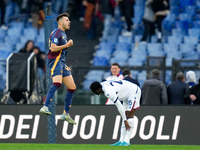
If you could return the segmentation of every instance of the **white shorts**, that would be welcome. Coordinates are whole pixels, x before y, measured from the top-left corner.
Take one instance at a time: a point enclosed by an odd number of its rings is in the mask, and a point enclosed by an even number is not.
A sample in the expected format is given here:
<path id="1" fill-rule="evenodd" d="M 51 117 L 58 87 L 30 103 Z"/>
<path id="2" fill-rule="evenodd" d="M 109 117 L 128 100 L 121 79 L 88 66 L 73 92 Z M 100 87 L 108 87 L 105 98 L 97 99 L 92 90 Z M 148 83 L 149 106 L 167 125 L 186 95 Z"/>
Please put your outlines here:
<path id="1" fill-rule="evenodd" d="M 140 88 L 137 88 L 136 92 L 131 92 L 127 99 L 123 101 L 123 106 L 125 111 L 130 111 L 134 109 L 139 109 L 140 105 L 141 92 Z"/>

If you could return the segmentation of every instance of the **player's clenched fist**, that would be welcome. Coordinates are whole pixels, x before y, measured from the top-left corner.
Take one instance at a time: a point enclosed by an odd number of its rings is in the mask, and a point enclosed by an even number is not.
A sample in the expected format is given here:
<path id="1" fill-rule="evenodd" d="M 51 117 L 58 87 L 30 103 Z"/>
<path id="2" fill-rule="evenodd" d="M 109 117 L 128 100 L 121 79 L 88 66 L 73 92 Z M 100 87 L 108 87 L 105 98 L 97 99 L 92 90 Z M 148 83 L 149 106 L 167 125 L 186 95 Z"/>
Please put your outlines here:
<path id="1" fill-rule="evenodd" d="M 73 46 L 73 40 L 70 39 L 67 43 L 66 42 L 67 47 Z"/>

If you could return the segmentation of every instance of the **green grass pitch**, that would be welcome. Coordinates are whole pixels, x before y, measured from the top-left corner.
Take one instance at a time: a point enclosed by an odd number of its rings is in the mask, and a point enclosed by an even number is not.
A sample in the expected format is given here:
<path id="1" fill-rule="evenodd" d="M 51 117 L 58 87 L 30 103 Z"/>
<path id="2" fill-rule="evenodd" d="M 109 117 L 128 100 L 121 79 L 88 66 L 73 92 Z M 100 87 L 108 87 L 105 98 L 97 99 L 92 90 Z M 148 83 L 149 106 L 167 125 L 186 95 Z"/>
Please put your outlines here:
<path id="1" fill-rule="evenodd" d="M 67 150 L 65 149 L 70 150 L 120 150 L 124 149 L 137 150 L 200 150 L 200 146 L 192 145 L 191 146 L 185 145 L 133 145 L 125 147 L 119 146 L 112 146 L 103 144 L 99 145 L 101 144 L 29 144 L 25 143 L 21 144 L 17 143 L 0 143 L 0 150 Z"/>

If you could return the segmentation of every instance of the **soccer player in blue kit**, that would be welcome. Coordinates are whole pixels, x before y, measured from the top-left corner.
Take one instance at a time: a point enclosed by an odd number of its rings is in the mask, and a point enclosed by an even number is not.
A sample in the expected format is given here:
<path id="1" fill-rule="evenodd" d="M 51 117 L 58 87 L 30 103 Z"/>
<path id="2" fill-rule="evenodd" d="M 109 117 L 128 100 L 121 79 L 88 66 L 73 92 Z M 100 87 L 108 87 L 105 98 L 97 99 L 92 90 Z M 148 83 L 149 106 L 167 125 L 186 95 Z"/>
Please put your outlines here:
<path id="1" fill-rule="evenodd" d="M 72 102 L 72 98 L 74 93 L 76 89 L 76 84 L 75 86 L 74 80 L 71 74 L 71 69 L 66 65 L 65 60 L 67 53 L 67 48 L 73 46 L 73 40 L 71 40 L 71 39 L 67 41 L 67 36 L 65 32 L 65 31 L 70 29 L 70 23 L 69 16 L 67 13 L 63 13 L 59 15 L 58 15 L 56 19 L 58 26 L 58 28 L 53 31 L 50 35 L 49 42 L 49 51 L 47 55 L 48 61 L 48 65 L 51 70 L 51 75 L 53 82 L 53 84 L 48 91 L 44 106 L 40 109 L 39 113 L 44 114 L 51 115 L 51 113 L 48 109 L 48 104 L 52 101 L 54 94 L 58 88 L 62 85 L 62 82 L 66 85 L 68 89 L 65 98 L 64 111 L 60 119 L 68 122 L 72 124 L 76 124 L 76 122 L 70 117 L 69 112 Z"/>

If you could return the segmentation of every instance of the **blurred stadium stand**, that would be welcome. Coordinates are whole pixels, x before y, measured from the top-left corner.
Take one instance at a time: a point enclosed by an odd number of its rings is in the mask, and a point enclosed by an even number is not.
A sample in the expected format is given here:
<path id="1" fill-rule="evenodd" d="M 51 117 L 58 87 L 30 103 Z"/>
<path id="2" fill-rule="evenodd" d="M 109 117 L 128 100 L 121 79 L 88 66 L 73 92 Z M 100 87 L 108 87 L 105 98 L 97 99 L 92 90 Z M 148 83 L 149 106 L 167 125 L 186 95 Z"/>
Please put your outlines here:
<path id="1" fill-rule="evenodd" d="M 70 0 L 69 7 L 72 17 L 70 18 L 71 22 L 71 28 L 67 33 L 70 39 L 74 39 L 74 45 L 68 50 L 67 64 L 72 68 L 72 72 L 78 89 L 84 92 L 89 92 L 89 86 L 92 81 L 96 80 L 100 81 L 110 74 L 109 70 L 110 66 L 113 62 L 118 62 L 123 68 L 127 67 L 131 69 L 132 75 L 139 80 L 141 87 L 143 82 L 147 79 L 148 74 L 146 71 L 147 57 L 165 57 L 166 65 L 165 82 L 167 86 L 173 79 L 173 59 L 180 60 L 182 59 L 187 60 L 187 59 L 197 61 L 200 57 L 200 45 L 199 41 L 200 35 L 200 0 L 169 0 L 170 8 L 170 12 L 162 23 L 164 37 L 163 35 L 162 43 L 157 43 L 157 36 L 151 36 L 151 42 L 144 44 L 140 42 L 144 28 L 142 23 L 142 19 L 144 11 L 144 6 L 145 0 L 135 0 L 134 10 L 136 15 L 132 19 L 134 23 L 134 27 L 132 30 L 132 36 L 128 37 L 122 36 L 126 26 L 126 23 L 120 19 L 120 14 L 119 9 L 116 9 L 114 19 L 111 23 L 111 27 L 107 39 L 99 40 L 103 27 L 97 24 L 96 31 L 97 36 L 92 40 L 88 40 L 85 35 L 85 31 L 83 30 L 82 23 L 76 15 L 76 8 L 75 1 Z M 34 40 L 36 46 L 39 46 L 42 51 L 45 51 L 44 44 L 44 28 L 37 29 L 32 27 L 31 22 L 23 21 L 22 22 L 16 21 L 12 21 L 8 30 L 0 29 L 0 89 L 2 92 L 5 88 L 5 79 L 6 74 L 5 69 L 5 60 L 10 53 L 13 52 L 19 51 L 29 39 Z M 190 62 L 185 61 L 181 66 L 186 65 L 186 68 L 181 68 L 184 72 L 190 69 L 196 70 L 197 80 L 200 76 L 199 71 L 195 68 L 197 65 L 192 68 L 187 68 L 188 66 L 192 67 Z M 53 14 L 54 18 L 58 14 Z"/>
<path id="2" fill-rule="evenodd" d="M 200 0 L 193 0 L 189 1 L 185 0 L 181 1 L 174 0 L 170 0 L 170 12 L 167 16 L 163 21 L 163 29 L 164 35 L 161 43 L 157 43 L 157 37 L 152 35 L 151 39 L 151 43 L 144 44 L 140 43 L 140 41 L 143 31 L 142 19 L 144 7 L 145 0 L 136 0 L 134 7 L 135 15 L 133 19 L 134 24 L 134 28 L 132 31 L 133 36 L 127 37 L 122 35 L 124 29 L 122 25 L 122 27 L 121 32 L 117 32 L 118 37 L 116 42 L 114 39 L 111 48 L 109 43 L 105 41 L 101 41 L 94 57 L 93 60 L 94 61 L 93 66 L 95 66 L 97 57 L 103 57 L 109 62 L 108 67 L 114 62 L 118 62 L 122 67 L 127 67 L 132 68 L 133 66 L 140 67 L 145 66 L 147 56 L 166 57 L 166 67 L 170 68 L 166 72 L 166 79 L 165 83 L 168 84 L 172 81 L 172 73 L 171 69 L 173 63 L 172 62 L 173 59 L 182 60 L 180 59 L 188 60 L 198 60 L 200 55 L 199 51 L 200 51 L 199 41 L 200 31 L 199 13 L 200 11 Z M 146 75 L 144 78 L 144 70 L 133 70 L 137 72 L 137 74 L 132 74 L 141 82 L 141 78 L 146 80 Z M 104 47 L 110 48 L 103 53 L 101 46 L 103 42 Z M 122 22 L 122 24 L 126 23 L 120 20 L 115 20 L 115 22 Z M 192 65 L 188 62 L 182 64 L 191 66 Z M 102 63 L 102 66 L 106 65 L 108 63 Z M 88 80 L 87 75 L 84 80 Z M 102 50 L 102 53 L 98 52 Z M 181 71 L 186 71 L 185 69 Z M 197 74 L 197 78 L 199 77 Z"/>

